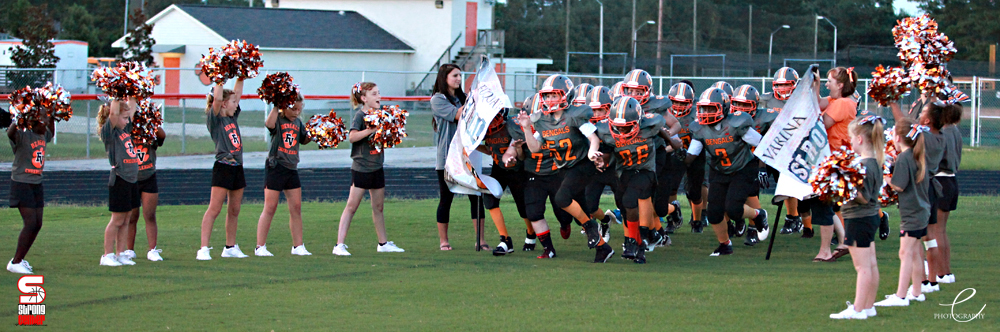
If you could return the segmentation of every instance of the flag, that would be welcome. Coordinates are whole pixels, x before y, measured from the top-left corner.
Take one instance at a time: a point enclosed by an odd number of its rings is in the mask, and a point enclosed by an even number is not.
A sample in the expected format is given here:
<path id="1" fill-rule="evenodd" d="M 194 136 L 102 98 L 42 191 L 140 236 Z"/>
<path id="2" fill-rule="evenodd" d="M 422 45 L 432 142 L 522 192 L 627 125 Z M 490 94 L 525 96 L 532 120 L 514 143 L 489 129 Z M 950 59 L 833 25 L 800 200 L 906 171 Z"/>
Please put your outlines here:
<path id="1" fill-rule="evenodd" d="M 818 165 L 830 155 L 830 149 L 826 129 L 820 113 L 816 92 L 813 88 L 812 83 L 817 72 L 818 65 L 813 64 L 801 79 L 779 115 L 754 151 L 754 155 L 768 165 L 778 170 L 781 174 L 777 182 L 775 193 L 775 201 L 791 197 L 802 200 L 814 195 L 808 180 Z"/>

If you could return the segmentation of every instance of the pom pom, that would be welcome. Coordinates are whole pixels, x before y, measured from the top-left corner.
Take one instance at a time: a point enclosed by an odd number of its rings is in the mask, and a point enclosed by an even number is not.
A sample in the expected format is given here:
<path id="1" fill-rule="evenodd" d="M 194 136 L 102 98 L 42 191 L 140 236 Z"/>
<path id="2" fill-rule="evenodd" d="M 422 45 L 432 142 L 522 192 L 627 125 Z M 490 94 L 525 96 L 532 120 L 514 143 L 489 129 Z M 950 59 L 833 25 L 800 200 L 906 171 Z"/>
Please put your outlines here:
<path id="1" fill-rule="evenodd" d="M 868 91 L 868 95 L 878 102 L 880 106 L 886 107 L 891 103 L 898 101 L 902 96 L 910 91 L 911 87 L 911 81 L 907 72 L 902 67 L 895 67 L 887 68 L 879 65 L 872 74 L 873 78 Z"/>
<path id="2" fill-rule="evenodd" d="M 809 181 L 814 191 L 823 201 L 836 203 L 838 206 L 856 198 L 858 189 L 862 186 L 866 170 L 861 164 L 857 153 L 845 146 L 838 150 L 833 151 L 831 155 L 818 166 Z"/>
<path id="3" fill-rule="evenodd" d="M 26 86 L 11 93 L 9 96 L 10 103 L 9 110 L 12 116 L 12 126 L 14 126 L 19 130 L 23 131 L 30 130 L 37 125 L 42 125 L 40 122 L 41 118 L 41 114 L 44 110 L 34 89 Z"/>
<path id="4" fill-rule="evenodd" d="M 919 89 L 926 92 L 931 92 L 935 94 L 944 94 L 951 84 L 947 79 L 948 71 L 937 65 L 924 65 L 918 64 L 910 67 L 910 77 L 911 81 L 916 83 Z"/>
<path id="5" fill-rule="evenodd" d="M 380 109 L 374 109 L 365 111 L 364 119 L 367 127 L 377 129 L 369 138 L 370 145 L 377 151 L 381 151 L 386 148 L 390 148 L 401 142 L 402 138 L 406 137 L 405 127 L 408 111 L 400 109 L 395 106 L 384 106 Z"/>
<path id="6" fill-rule="evenodd" d="M 287 109 L 294 105 L 298 96 L 299 92 L 298 86 L 292 83 L 293 79 L 287 72 L 280 72 L 267 75 L 263 81 L 261 86 L 257 91 L 260 98 L 266 102 L 271 104 L 280 109 Z"/>
<path id="7" fill-rule="evenodd" d="M 916 17 L 908 17 L 899 21 L 893 29 L 894 43 L 899 50 L 897 57 L 909 66 L 919 63 L 937 65 L 949 62 L 957 51 L 953 42 L 945 35 L 939 32 L 937 22 L 926 14 Z"/>
<path id="8" fill-rule="evenodd" d="M 156 130 L 162 126 L 163 120 L 162 114 L 159 105 L 155 104 L 152 100 L 147 98 L 138 102 L 138 108 L 133 116 L 132 123 L 132 141 L 137 144 L 149 146 L 154 144 L 156 140 Z"/>
<path id="9" fill-rule="evenodd" d="M 311 140 L 317 144 L 320 149 L 336 148 L 340 142 L 347 140 L 348 132 L 342 118 L 337 117 L 336 111 L 332 111 L 327 115 L 316 114 L 312 116 L 306 124 L 306 128 L 308 136 Z"/>
<path id="10" fill-rule="evenodd" d="M 219 49 L 209 48 L 209 54 L 203 56 L 200 62 L 202 72 L 215 83 L 223 83 L 227 80 L 233 78 L 239 78 L 246 79 L 256 77 L 259 73 L 259 69 L 263 64 L 259 50 L 257 46 L 245 41 L 238 40 L 234 40 Z"/>
<path id="11" fill-rule="evenodd" d="M 116 67 L 101 67 L 93 71 L 91 78 L 106 94 L 115 99 L 123 99 L 129 96 L 134 96 L 142 99 L 147 98 L 153 94 L 153 90 L 155 85 L 152 70 L 147 69 L 143 64 L 132 61 L 119 63 Z"/>
<path id="12" fill-rule="evenodd" d="M 48 116 L 58 121 L 68 121 L 72 116 L 72 112 L 71 97 L 70 93 L 64 90 L 61 86 L 48 82 L 44 87 L 36 89 L 36 92 L 42 100 L 42 105 L 48 112 Z"/>

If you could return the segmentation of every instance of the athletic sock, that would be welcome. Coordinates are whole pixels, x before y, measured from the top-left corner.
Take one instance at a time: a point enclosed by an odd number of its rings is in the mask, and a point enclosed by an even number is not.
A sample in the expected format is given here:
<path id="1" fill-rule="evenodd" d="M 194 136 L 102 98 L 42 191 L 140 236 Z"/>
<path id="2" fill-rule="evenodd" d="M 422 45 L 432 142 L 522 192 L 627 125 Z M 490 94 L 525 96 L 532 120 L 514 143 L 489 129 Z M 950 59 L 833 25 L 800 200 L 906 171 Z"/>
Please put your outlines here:
<path id="1" fill-rule="evenodd" d="M 609 223 L 611 219 L 611 215 L 605 215 L 601 220 L 601 221 L 603 224 L 607 224 Z"/>
<path id="2" fill-rule="evenodd" d="M 379 246 L 382 246 L 386 245 L 387 242 L 379 242 Z"/>
<path id="3" fill-rule="evenodd" d="M 547 249 L 551 251 L 554 251 L 554 247 L 553 247 L 549 231 L 546 231 L 538 235 L 538 238 L 540 241 L 544 249 Z"/>
<path id="4" fill-rule="evenodd" d="M 528 219 L 524 218 L 523 219 L 526 225 L 526 237 L 530 239 L 534 239 L 536 237 L 535 234 L 533 227 L 531 223 Z"/>
<path id="5" fill-rule="evenodd" d="M 526 230 L 526 238 L 529 239 L 535 239 L 538 237 L 529 230 Z"/>
<path id="6" fill-rule="evenodd" d="M 226 249 L 230 249 L 234 247 L 235 247 L 235 245 L 233 246 L 226 245 L 225 248 Z"/>

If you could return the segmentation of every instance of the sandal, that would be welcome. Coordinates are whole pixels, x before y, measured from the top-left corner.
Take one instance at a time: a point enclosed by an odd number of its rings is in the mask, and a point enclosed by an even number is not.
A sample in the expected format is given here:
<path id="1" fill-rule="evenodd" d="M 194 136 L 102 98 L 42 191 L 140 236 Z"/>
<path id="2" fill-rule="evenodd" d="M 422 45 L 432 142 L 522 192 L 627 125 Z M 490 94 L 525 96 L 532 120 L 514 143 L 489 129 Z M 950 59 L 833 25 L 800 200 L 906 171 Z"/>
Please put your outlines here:
<path id="1" fill-rule="evenodd" d="M 849 254 L 849 250 L 847 249 L 836 249 L 834 253 L 831 258 L 833 259 L 837 259 L 841 257 L 845 256 Z"/>
<path id="2" fill-rule="evenodd" d="M 492 249 L 489 245 L 484 243 L 485 244 L 481 244 L 479 248 L 483 251 L 491 251 Z"/>
<path id="3" fill-rule="evenodd" d="M 444 244 L 440 245 L 440 250 L 443 251 L 449 251 L 453 249 L 450 245 L 451 244 Z"/>

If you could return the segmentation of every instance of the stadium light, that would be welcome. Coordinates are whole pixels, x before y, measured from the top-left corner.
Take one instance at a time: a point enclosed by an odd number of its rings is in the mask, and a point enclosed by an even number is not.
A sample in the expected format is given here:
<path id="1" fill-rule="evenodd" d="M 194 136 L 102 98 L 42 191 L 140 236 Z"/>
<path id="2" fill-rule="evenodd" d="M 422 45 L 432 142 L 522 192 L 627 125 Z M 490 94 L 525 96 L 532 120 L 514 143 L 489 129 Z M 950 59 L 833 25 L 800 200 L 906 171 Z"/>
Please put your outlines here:
<path id="1" fill-rule="evenodd" d="M 782 25 L 782 26 L 775 30 L 770 34 L 769 48 L 768 65 L 768 72 L 767 76 L 770 77 L 771 75 L 771 64 L 773 45 L 773 35 L 782 29 L 790 29 L 790 25 Z"/>
<path id="2" fill-rule="evenodd" d="M 821 19 L 826 20 L 834 29 L 833 50 L 833 67 L 836 67 L 837 55 L 837 26 L 832 23 L 829 19 L 823 16 L 818 16 L 816 17 L 817 21 Z"/>
<path id="3" fill-rule="evenodd" d="M 640 26 L 635 28 L 633 36 L 633 69 L 637 68 L 636 67 L 636 54 L 637 36 L 638 30 L 647 25 L 652 25 L 656 24 L 656 22 L 652 20 L 650 20 L 645 22 L 641 25 Z"/>

